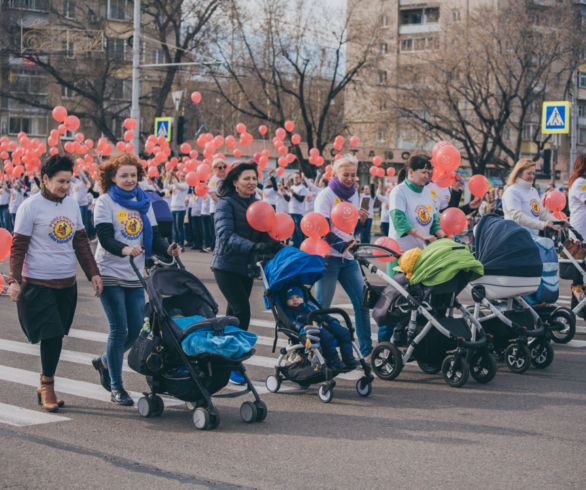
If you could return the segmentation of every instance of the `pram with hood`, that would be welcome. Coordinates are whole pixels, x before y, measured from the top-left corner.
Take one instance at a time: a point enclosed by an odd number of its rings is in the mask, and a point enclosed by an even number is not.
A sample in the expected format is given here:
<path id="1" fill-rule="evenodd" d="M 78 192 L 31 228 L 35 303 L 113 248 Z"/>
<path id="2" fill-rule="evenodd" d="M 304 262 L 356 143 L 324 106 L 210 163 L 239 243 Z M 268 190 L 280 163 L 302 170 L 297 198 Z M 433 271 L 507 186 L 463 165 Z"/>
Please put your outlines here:
<path id="1" fill-rule="evenodd" d="M 241 405 L 240 414 L 244 422 L 260 422 L 266 418 L 268 411 L 247 375 L 243 362 L 255 354 L 255 349 L 243 344 L 247 349 L 233 350 L 230 357 L 223 355 L 221 350 L 211 351 L 200 350 L 192 355 L 186 354 L 186 344 L 194 333 L 216 336 L 237 336 L 238 319 L 230 316 L 216 317 L 218 305 L 202 282 L 195 276 L 187 271 L 179 258 L 175 258 L 175 267 L 155 268 L 145 282 L 131 257 L 131 264 L 144 289 L 148 294 L 149 301 L 145 308 L 145 324 L 137 341 L 129 353 L 128 364 L 134 370 L 145 375 L 150 391 L 138 400 L 137 407 L 140 415 L 144 417 L 160 416 L 163 411 L 163 402 L 159 394 L 167 394 L 186 402 L 186 407 L 193 410 L 193 423 L 197 429 L 214 429 L 220 424 L 220 416 L 212 401 L 212 396 L 227 385 L 231 370 L 240 370 L 246 381 L 245 389 L 238 392 L 214 395 L 217 397 L 236 397 L 252 392 L 255 402 L 246 401 Z M 180 315 L 186 327 L 182 329 L 171 316 L 171 312 Z M 194 322 L 189 324 L 192 316 Z"/>
<path id="2" fill-rule="evenodd" d="M 528 231 L 513 221 L 493 215 L 486 215 L 479 222 L 474 233 L 474 250 L 476 258 L 483 263 L 485 275 L 469 284 L 474 303 L 473 314 L 483 326 L 487 333 L 493 336 L 492 346 L 497 357 L 504 360 L 508 368 L 514 372 L 521 373 L 527 370 L 531 364 L 538 368 L 545 368 L 551 364 L 554 354 L 550 341 L 549 326 L 527 299 L 534 301 L 543 286 L 542 278 L 548 279 L 549 270 L 544 271 L 544 264 L 539 245 Z M 551 322 L 568 313 L 566 308 L 544 308 L 542 314 Z M 547 253 L 548 244 L 544 244 L 543 251 Z M 557 280 L 557 268 L 553 279 Z"/>
<path id="3" fill-rule="evenodd" d="M 293 247 L 286 247 L 279 251 L 274 258 L 264 264 L 258 263 L 265 289 L 265 304 L 272 312 L 276 322 L 273 352 L 275 352 L 279 332 L 288 338 L 288 346 L 280 348 L 280 354 L 275 367 L 275 374 L 266 377 L 266 388 L 273 393 L 279 391 L 282 381 L 287 380 L 296 383 L 305 389 L 314 384 L 320 384 L 318 395 L 321 401 L 327 403 L 332 400 L 334 387 L 337 383 L 334 379 L 341 371 L 330 369 L 312 340 L 319 341 L 319 333 L 309 333 L 311 326 L 315 319 L 322 315 L 339 315 L 343 320 L 350 333 L 353 350 L 357 355 L 364 374 L 356 383 L 356 390 L 359 395 L 364 397 L 371 394 L 373 377 L 369 366 L 362 356 L 354 341 L 354 329 L 348 315 L 344 310 L 337 308 L 319 309 L 310 313 L 307 318 L 308 327 L 299 332 L 282 308 L 285 303 L 285 290 L 291 286 L 298 286 L 303 293 L 305 302 L 310 301 L 319 307 L 319 304 L 311 294 L 311 286 L 322 277 L 325 266 L 324 260 L 321 256 L 309 254 Z"/>
<path id="4" fill-rule="evenodd" d="M 470 280 L 482 276 L 482 265 L 474 259 L 467 247 L 447 239 L 439 239 L 424 249 L 414 263 L 410 279 L 402 272 L 391 277 L 367 259 L 374 258 L 384 261 L 390 258 L 402 258 L 398 253 L 381 246 L 370 244 L 361 244 L 356 248 L 355 256 L 364 274 L 364 268 L 387 283 L 383 290 L 365 281 L 371 297 L 379 296 L 373 309 L 373 316 L 379 327 L 393 325 L 408 326 L 407 340 L 404 345 L 396 345 L 392 342 L 381 341 L 374 349 L 371 355 L 371 363 L 375 374 L 382 379 L 391 380 L 398 376 L 407 362 L 415 360 L 423 371 L 431 375 L 441 371 L 445 381 L 451 386 L 458 387 L 464 385 L 470 374 L 478 383 L 487 383 L 493 379 L 496 373 L 496 361 L 489 351 L 488 339 L 480 325 L 456 298 Z M 462 317 L 455 317 L 455 310 L 460 310 Z"/>

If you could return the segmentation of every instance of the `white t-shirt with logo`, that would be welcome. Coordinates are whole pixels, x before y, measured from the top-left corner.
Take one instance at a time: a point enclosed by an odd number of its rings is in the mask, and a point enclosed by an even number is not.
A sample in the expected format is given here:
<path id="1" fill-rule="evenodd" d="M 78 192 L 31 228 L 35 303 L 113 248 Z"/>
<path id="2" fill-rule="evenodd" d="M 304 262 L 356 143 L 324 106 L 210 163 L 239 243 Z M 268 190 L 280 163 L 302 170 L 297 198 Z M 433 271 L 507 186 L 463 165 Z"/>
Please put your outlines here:
<path id="1" fill-rule="evenodd" d="M 586 241 L 586 178 L 582 177 L 578 177 L 571 186 L 568 197 L 569 201 L 570 218 L 569 218 L 571 226 L 577 230 L 584 238 Z"/>
<path id="2" fill-rule="evenodd" d="M 195 195 L 197 194 L 192 194 L 190 200 L 190 215 L 193 216 L 201 216 L 202 201 L 202 197 Z"/>
<path id="3" fill-rule="evenodd" d="M 85 183 L 83 179 L 75 177 L 72 177 L 69 195 L 76 200 L 77 204 L 81 206 L 85 206 L 89 204 L 88 195 L 88 189 L 89 185 Z"/>
<path id="4" fill-rule="evenodd" d="M 434 208 L 434 202 L 430 190 L 425 186 L 420 193 L 411 190 L 404 181 L 392 189 L 389 198 L 389 206 L 390 210 L 398 210 L 403 212 L 409 224 L 415 229 L 424 235 L 430 235 L 433 222 Z M 416 247 L 425 248 L 425 241 L 408 234 L 401 236 L 395 231 L 392 219 L 389 219 L 389 236 L 399 243 L 398 244 L 403 252 Z"/>
<path id="5" fill-rule="evenodd" d="M 19 190 L 13 188 L 10 192 L 9 211 L 11 214 L 15 214 L 20 206 L 23 202 L 25 198 L 24 197 L 25 189 L 21 187 Z"/>
<path id="6" fill-rule="evenodd" d="M 34 279 L 63 279 L 75 276 L 77 259 L 73 247 L 73 238 L 77 230 L 83 230 L 83 225 L 79 206 L 73 198 L 65 197 L 61 203 L 50 201 L 38 193 L 25 201 L 19 208 L 16 214 L 14 232 L 31 238 L 24 261 L 23 276 Z"/>
<path id="7" fill-rule="evenodd" d="M 102 223 L 112 224 L 114 229 L 114 239 L 130 247 L 137 245 L 143 246 L 143 222 L 139 212 L 124 207 L 118 204 L 107 194 L 102 194 L 96 201 L 94 212 L 94 221 L 96 226 Z M 106 250 L 98 243 L 95 254 L 96 261 L 102 276 L 107 276 L 129 281 L 134 281 L 138 279 L 133 270 L 128 256 L 121 257 L 112 254 Z M 139 271 L 144 269 L 145 254 L 140 254 L 133 259 Z M 148 210 L 147 216 L 152 227 L 157 226 L 157 222 L 151 205 Z"/>
<path id="8" fill-rule="evenodd" d="M 223 179 L 214 175 L 210 179 L 208 185 L 209 190 L 207 195 L 209 196 L 210 201 L 209 206 L 209 210 L 210 214 L 215 213 L 216 205 L 216 200 L 215 202 L 211 194 L 216 195 L 220 185 Z"/>
<path id="9" fill-rule="evenodd" d="M 542 206 L 538 192 L 535 187 L 526 188 L 516 183 L 505 189 L 502 199 L 504 215 L 504 219 L 513 219 L 510 213 L 512 209 L 517 209 L 526 215 L 535 219 L 539 219 L 542 212 Z M 536 235 L 538 234 L 538 230 L 527 228 L 532 234 Z"/>
<path id="10" fill-rule="evenodd" d="M 266 202 L 267 202 L 273 206 L 276 206 L 277 198 L 277 193 L 270 184 L 268 184 L 264 186 L 262 194 L 262 200 Z"/>
<path id="11" fill-rule="evenodd" d="M 330 219 L 332 211 L 336 205 L 343 201 L 335 194 L 331 188 L 326 187 L 318 194 L 315 203 L 315 211 L 327 218 Z M 339 237 L 341 242 L 348 242 L 354 240 L 354 237 L 352 233 L 346 233 L 337 228 L 330 220 L 330 229 L 335 235 Z M 358 211 L 360 202 L 359 199 L 359 193 L 355 192 L 348 202 L 354 206 Z M 330 246 L 330 249 L 327 256 L 342 257 L 342 254 Z M 353 259 L 353 256 L 348 252 L 343 256 L 348 259 Z"/>
<path id="12" fill-rule="evenodd" d="M 171 211 L 181 211 L 186 210 L 185 200 L 186 202 L 188 195 L 189 187 L 187 183 L 183 182 L 176 182 L 170 186 L 171 188 L 171 206 L 170 204 Z"/>
<path id="13" fill-rule="evenodd" d="M 299 196 L 305 198 L 300 203 L 293 195 L 289 201 L 289 214 L 295 214 L 304 215 L 306 212 L 306 206 L 305 201 L 310 191 L 302 184 L 298 184 L 291 187 L 292 192 Z"/>
<path id="14" fill-rule="evenodd" d="M 8 205 L 11 197 L 11 194 L 9 189 L 1 185 L 0 190 L 0 205 Z"/>
<path id="15" fill-rule="evenodd" d="M 436 183 L 431 182 L 426 186 L 430 191 L 432 198 L 434 202 L 434 206 L 435 212 L 439 214 L 443 210 L 447 208 L 450 201 L 451 196 L 451 192 L 449 187 L 445 188 L 439 187 Z"/>
<path id="16" fill-rule="evenodd" d="M 202 202 L 201 207 L 201 215 L 204 216 L 209 216 L 210 214 L 210 201 L 211 199 L 207 193 L 205 196 L 201 197 Z"/>

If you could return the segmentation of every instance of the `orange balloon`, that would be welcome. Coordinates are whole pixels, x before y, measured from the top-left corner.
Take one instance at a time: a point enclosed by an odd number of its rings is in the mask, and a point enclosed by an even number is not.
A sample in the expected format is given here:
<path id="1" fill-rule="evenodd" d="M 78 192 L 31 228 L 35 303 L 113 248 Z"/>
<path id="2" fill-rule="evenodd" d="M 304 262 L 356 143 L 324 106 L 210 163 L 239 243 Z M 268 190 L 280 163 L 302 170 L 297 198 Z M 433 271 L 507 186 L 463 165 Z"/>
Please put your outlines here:
<path id="1" fill-rule="evenodd" d="M 386 172 L 387 176 L 392 177 L 395 175 L 396 171 L 394 167 L 389 167 Z"/>
<path id="2" fill-rule="evenodd" d="M 202 96 L 201 95 L 198 91 L 194 91 L 191 95 L 191 99 L 193 103 L 198 104 L 201 100 Z"/>
<path id="3" fill-rule="evenodd" d="M 313 238 L 308 238 L 303 241 L 300 246 L 300 250 L 313 255 L 319 255 L 325 257 L 330 249 L 330 245 L 324 240 L 320 238 L 316 237 L 311 237 Z"/>
<path id="4" fill-rule="evenodd" d="M 392 238 L 383 236 L 378 238 L 373 244 L 381 246 L 396 252 L 398 254 L 402 254 L 400 247 L 396 241 Z M 373 249 L 373 255 L 378 257 L 379 256 L 384 256 L 376 260 L 383 262 L 391 262 L 397 258 L 393 256 L 388 256 L 386 252 L 377 249 Z"/>
<path id="5" fill-rule="evenodd" d="M 300 143 L 301 139 L 301 136 L 298 134 L 296 133 L 291 136 L 291 140 L 292 144 L 296 145 Z"/>
<path id="6" fill-rule="evenodd" d="M 315 237 L 321 237 L 325 235 L 330 231 L 328 223 L 325 217 L 318 213 L 314 212 L 310 212 L 305 215 L 300 222 L 300 226 L 301 230 L 304 234 L 310 238 Z"/>
<path id="7" fill-rule="evenodd" d="M 248 207 L 246 214 L 247 221 L 252 228 L 258 231 L 267 232 L 273 228 L 276 218 L 275 210 L 273 208 L 269 203 L 262 201 L 256 201 Z"/>
<path id="8" fill-rule="evenodd" d="M 378 167 L 379 166 L 380 166 L 382 162 L 382 158 L 379 156 L 375 156 L 372 161 L 374 166 Z"/>
<path id="9" fill-rule="evenodd" d="M 553 216 L 558 220 L 565 221 L 569 220 L 568 219 L 567 215 L 563 212 L 561 211 L 555 211 L 554 213 L 553 211 Z"/>
<path id="10" fill-rule="evenodd" d="M 263 135 L 265 135 L 267 133 L 268 129 L 266 125 L 260 125 L 258 129 L 260 134 Z"/>
<path id="11" fill-rule="evenodd" d="M 467 220 L 466 216 L 463 211 L 458 208 L 454 207 L 450 207 L 443 211 L 440 216 L 440 227 L 446 234 L 451 235 L 458 235 L 463 232 L 467 224 Z"/>
<path id="12" fill-rule="evenodd" d="M 282 212 L 275 214 L 275 223 L 272 229 L 268 232 L 269 236 L 275 240 L 280 241 L 286 240 L 291 237 L 294 231 L 295 225 L 293 220 L 289 214 Z"/>
<path id="13" fill-rule="evenodd" d="M 202 182 L 202 183 L 197 184 L 194 189 L 196 195 L 201 197 L 206 195 L 208 192 L 208 188 L 206 184 Z"/>
<path id="14" fill-rule="evenodd" d="M 557 212 L 561 211 L 566 205 L 566 199 L 563 193 L 557 190 L 555 190 L 548 193 L 545 201 L 545 205 L 552 211 Z"/>
<path id="15" fill-rule="evenodd" d="M 56 121 L 61 123 L 65 121 L 67 118 L 67 110 L 62 106 L 57 106 L 52 110 L 52 115 L 55 120 Z"/>
<path id="16" fill-rule="evenodd" d="M 434 159 L 435 166 L 436 166 L 445 173 L 453 172 L 457 170 L 460 165 L 461 161 L 461 156 L 459 151 L 455 147 L 450 144 L 439 147 L 437 151 L 436 156 Z"/>
<path id="17" fill-rule="evenodd" d="M 195 186 L 200 182 L 197 176 L 196 172 L 191 171 L 187 174 L 185 178 L 185 182 L 190 186 Z"/>
<path id="18" fill-rule="evenodd" d="M 289 120 L 284 123 L 284 127 L 288 132 L 292 132 L 294 130 L 295 126 L 294 122 Z"/>
<path id="19" fill-rule="evenodd" d="M 473 176 L 472 176 L 468 183 L 469 190 L 474 196 L 479 198 L 484 196 L 488 190 L 489 184 L 488 180 L 482 175 L 478 174 Z"/>
<path id="20" fill-rule="evenodd" d="M 12 236 L 10 232 L 4 228 L 0 228 L 0 262 L 6 259 L 10 255 L 10 251 L 12 243 Z"/>
<path id="21" fill-rule="evenodd" d="M 331 221 L 337 228 L 346 233 L 353 233 L 358 221 L 358 211 L 353 205 L 347 202 L 341 202 L 334 206 L 331 215 Z"/>
<path id="22" fill-rule="evenodd" d="M 352 136 L 350 139 L 350 146 L 353 148 L 355 148 L 359 146 L 360 144 L 360 138 L 357 136 Z"/>

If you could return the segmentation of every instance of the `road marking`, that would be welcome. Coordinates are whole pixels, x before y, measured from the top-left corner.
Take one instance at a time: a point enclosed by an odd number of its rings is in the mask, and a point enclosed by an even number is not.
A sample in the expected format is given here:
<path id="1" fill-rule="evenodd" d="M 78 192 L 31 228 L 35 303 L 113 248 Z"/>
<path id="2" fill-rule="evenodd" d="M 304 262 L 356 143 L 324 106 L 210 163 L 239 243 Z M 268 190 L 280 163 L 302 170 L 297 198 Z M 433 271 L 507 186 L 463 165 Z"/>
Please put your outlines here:
<path id="1" fill-rule="evenodd" d="M 583 348 L 586 347 L 586 341 L 582 340 L 572 340 L 567 344 L 566 345 L 579 348 Z"/>
<path id="2" fill-rule="evenodd" d="M 20 427 L 66 421 L 71 420 L 70 418 L 51 414 L 36 410 L 32 410 L 2 403 L 0 403 L 0 423 Z"/>

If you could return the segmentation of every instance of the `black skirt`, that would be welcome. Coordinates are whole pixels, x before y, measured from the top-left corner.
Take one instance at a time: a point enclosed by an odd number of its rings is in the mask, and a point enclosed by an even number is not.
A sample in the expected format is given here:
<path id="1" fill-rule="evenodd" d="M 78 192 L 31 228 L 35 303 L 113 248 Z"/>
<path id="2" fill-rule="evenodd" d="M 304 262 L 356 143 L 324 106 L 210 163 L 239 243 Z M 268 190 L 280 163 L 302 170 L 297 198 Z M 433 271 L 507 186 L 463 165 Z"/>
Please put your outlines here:
<path id="1" fill-rule="evenodd" d="M 20 325 L 28 340 L 33 343 L 56 337 L 62 337 L 68 334 L 75 313 L 77 298 L 77 285 L 67 288 L 60 289 L 26 283 L 22 283 L 21 292 L 17 304 L 17 308 Z"/>

